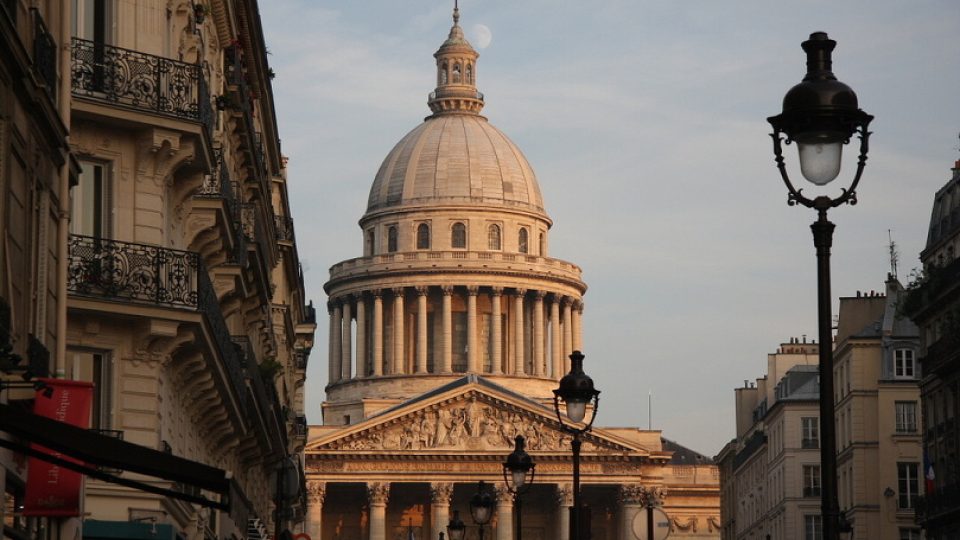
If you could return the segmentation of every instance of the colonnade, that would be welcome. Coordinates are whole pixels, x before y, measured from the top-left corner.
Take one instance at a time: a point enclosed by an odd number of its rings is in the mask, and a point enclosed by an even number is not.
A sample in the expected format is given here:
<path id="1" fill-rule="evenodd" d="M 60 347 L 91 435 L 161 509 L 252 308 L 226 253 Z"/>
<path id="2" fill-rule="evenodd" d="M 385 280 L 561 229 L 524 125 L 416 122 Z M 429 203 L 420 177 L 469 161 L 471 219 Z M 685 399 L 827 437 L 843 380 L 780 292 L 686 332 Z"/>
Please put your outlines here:
<path id="1" fill-rule="evenodd" d="M 392 489 L 402 488 L 403 483 L 378 482 L 366 482 L 365 490 L 369 512 L 367 527 L 367 540 L 387 540 L 387 516 Z M 424 503 L 424 525 L 429 515 L 429 533 L 425 525 L 423 529 L 424 539 L 438 539 L 450 521 L 454 487 L 454 482 L 431 482 L 429 507 Z M 649 491 L 639 484 L 624 484 L 617 487 L 616 498 L 619 508 L 615 529 L 619 540 L 630 540 L 635 538 L 632 531 L 633 522 L 638 512 L 642 510 Z M 486 528 L 490 538 L 497 540 L 514 540 L 513 497 L 501 482 L 491 487 L 496 500 L 494 518 Z M 552 517 L 556 540 L 569 540 L 570 522 L 570 511 L 573 505 L 572 485 L 568 484 L 554 484 L 554 505 Z M 323 508 L 327 484 L 323 482 L 308 481 L 307 531 L 313 539 L 322 539 Z M 460 515 L 471 526 L 469 516 Z"/>
<path id="2" fill-rule="evenodd" d="M 381 289 L 332 297 L 327 307 L 330 316 L 329 341 L 329 381 L 333 383 L 363 377 L 377 377 L 385 375 L 440 373 L 483 373 L 541 377 L 559 379 L 569 370 L 569 354 L 582 348 L 582 320 L 583 304 L 580 298 L 553 292 L 515 288 L 467 286 L 418 286 Z"/>

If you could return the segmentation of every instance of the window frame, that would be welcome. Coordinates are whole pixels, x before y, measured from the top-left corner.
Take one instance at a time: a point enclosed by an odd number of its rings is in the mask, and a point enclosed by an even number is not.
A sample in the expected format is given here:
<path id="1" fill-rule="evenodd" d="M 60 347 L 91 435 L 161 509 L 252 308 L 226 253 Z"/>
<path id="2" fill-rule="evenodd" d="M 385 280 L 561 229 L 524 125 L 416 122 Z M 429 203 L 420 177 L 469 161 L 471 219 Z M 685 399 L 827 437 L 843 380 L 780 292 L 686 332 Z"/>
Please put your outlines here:
<path id="1" fill-rule="evenodd" d="M 78 183 L 70 189 L 70 218 L 69 230 L 71 234 L 81 235 L 96 238 L 112 238 L 112 162 L 91 157 L 84 157 L 79 159 L 81 171 Z M 82 220 L 92 218 L 92 222 L 86 223 Z"/>
<path id="2" fill-rule="evenodd" d="M 521 226 L 518 230 L 518 252 L 522 254 L 529 254 L 529 233 L 526 227 Z"/>
<path id="3" fill-rule="evenodd" d="M 894 370 L 893 375 L 895 379 L 908 380 L 912 380 L 916 379 L 916 355 L 914 350 L 910 348 L 898 348 L 894 350 Z"/>
<path id="4" fill-rule="evenodd" d="M 802 496 L 806 498 L 813 497 L 820 497 L 822 492 L 822 487 L 821 468 L 819 464 L 802 464 L 802 480 L 803 484 L 802 491 Z"/>
<path id="5" fill-rule="evenodd" d="M 396 253 L 398 250 L 398 239 L 399 235 L 398 226 L 394 224 L 395 225 L 388 225 L 386 237 L 387 247 L 386 251 L 389 253 Z"/>
<path id="6" fill-rule="evenodd" d="M 820 429 L 819 417 L 813 416 L 809 416 L 807 417 L 801 417 L 801 447 L 805 449 L 811 448 L 820 448 L 820 442 L 819 433 Z"/>
<path id="7" fill-rule="evenodd" d="M 822 516 L 818 514 L 804 514 L 804 540 L 823 540 L 822 523 Z"/>
<path id="8" fill-rule="evenodd" d="M 487 229 L 487 246 L 489 251 L 502 251 L 503 242 L 502 241 L 502 228 L 499 224 L 491 223 Z M 493 243 L 495 238 L 495 244 Z"/>
<path id="9" fill-rule="evenodd" d="M 916 505 L 916 500 L 919 496 L 919 476 L 920 468 L 918 462 L 897 462 L 897 476 L 898 480 L 897 503 L 897 509 L 902 511 L 915 509 Z"/>
<path id="10" fill-rule="evenodd" d="M 451 226 L 451 249 L 467 249 L 467 228 L 465 223 L 461 221 L 456 221 Z M 457 239 L 461 240 L 458 245 Z"/>
<path id="11" fill-rule="evenodd" d="M 430 223 L 422 222 L 416 226 L 416 240 L 415 244 L 417 250 L 427 250 L 431 249 L 431 238 Z"/>
<path id="12" fill-rule="evenodd" d="M 895 430 L 897 434 L 906 433 L 916 433 L 918 430 L 917 413 L 918 403 L 915 401 L 895 401 Z"/>

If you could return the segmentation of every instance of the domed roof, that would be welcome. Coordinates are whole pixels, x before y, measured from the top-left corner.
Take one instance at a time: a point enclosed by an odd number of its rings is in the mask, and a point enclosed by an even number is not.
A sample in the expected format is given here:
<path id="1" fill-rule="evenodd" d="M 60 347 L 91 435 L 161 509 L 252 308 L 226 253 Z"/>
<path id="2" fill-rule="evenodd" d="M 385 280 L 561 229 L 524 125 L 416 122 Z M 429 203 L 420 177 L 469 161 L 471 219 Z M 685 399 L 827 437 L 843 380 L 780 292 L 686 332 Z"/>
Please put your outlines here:
<path id="1" fill-rule="evenodd" d="M 367 213 L 400 206 L 428 206 L 466 205 L 518 207 L 545 215 L 541 192 L 533 170 L 522 153 L 513 142 L 481 116 L 473 114 L 442 114 L 431 117 L 400 140 L 384 160 L 373 183 L 368 200 Z"/>

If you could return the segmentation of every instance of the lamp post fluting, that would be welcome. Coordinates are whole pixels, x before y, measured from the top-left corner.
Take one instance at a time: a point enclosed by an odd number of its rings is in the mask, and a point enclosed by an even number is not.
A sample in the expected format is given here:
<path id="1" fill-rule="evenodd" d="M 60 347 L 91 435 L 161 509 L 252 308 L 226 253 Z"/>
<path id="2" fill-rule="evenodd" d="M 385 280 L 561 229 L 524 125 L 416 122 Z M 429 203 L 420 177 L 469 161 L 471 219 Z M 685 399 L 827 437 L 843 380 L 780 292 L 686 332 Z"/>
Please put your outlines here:
<path id="1" fill-rule="evenodd" d="M 817 258 L 820 407 L 822 494 L 821 509 L 824 540 L 839 540 L 840 518 L 837 491 L 834 387 L 833 374 L 831 287 L 830 282 L 830 252 L 835 225 L 827 219 L 827 210 L 845 204 L 857 204 L 856 190 L 866 163 L 870 133 L 867 128 L 873 117 L 858 108 L 857 96 L 849 86 L 837 80 L 832 71 L 832 52 L 837 44 L 823 32 L 815 32 L 801 45 L 807 56 L 807 73 L 803 80 L 788 91 L 783 100 L 783 112 L 767 119 L 772 126 L 775 161 L 788 191 L 788 206 L 799 205 L 817 210 L 818 218 L 811 226 Z M 781 145 L 797 143 L 802 176 L 817 186 L 824 186 L 836 178 L 840 171 L 842 149 L 856 133 L 860 141 L 858 164 L 852 182 L 835 197 L 821 195 L 809 198 L 793 185 L 786 170 Z"/>
<path id="2" fill-rule="evenodd" d="M 580 488 L 580 452 L 582 444 L 581 437 L 591 429 L 596 416 L 600 391 L 595 389 L 593 381 L 583 370 L 584 355 L 579 351 L 574 351 L 570 356 L 572 370 L 560 380 L 559 387 L 554 390 L 554 408 L 562 430 L 572 435 L 573 467 L 573 517 L 572 522 L 573 540 L 581 540 L 582 510 Z M 564 403 L 569 424 L 564 422 L 560 406 L 560 401 Z M 583 423 L 591 401 L 593 406 L 589 422 Z"/>
<path id="3" fill-rule="evenodd" d="M 527 491 L 534 481 L 535 473 L 535 464 L 532 458 L 525 450 L 525 438 L 519 434 L 515 439 L 515 449 L 507 458 L 503 466 L 504 481 L 508 490 L 512 494 L 516 516 L 516 532 L 514 540 L 522 540 L 522 516 L 521 495 Z"/>
<path id="4" fill-rule="evenodd" d="M 493 498 L 490 493 L 486 488 L 485 482 L 479 480 L 476 492 L 472 497 L 469 503 L 472 519 L 479 529 L 479 540 L 483 540 L 484 536 L 484 527 L 490 520 L 492 516 L 494 503 Z"/>

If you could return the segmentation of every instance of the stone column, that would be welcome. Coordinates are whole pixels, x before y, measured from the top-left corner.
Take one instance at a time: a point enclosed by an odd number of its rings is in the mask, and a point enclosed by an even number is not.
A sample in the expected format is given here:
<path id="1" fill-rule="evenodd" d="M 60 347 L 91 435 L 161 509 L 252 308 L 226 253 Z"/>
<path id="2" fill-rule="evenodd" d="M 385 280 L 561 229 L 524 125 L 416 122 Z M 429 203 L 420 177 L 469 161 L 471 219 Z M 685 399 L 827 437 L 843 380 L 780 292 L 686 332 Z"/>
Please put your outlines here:
<path id="1" fill-rule="evenodd" d="M 355 293 L 356 309 L 356 319 L 357 323 L 356 334 L 356 356 L 354 372 L 354 377 L 362 377 L 367 375 L 367 364 L 368 354 L 367 350 L 366 313 L 366 308 L 365 299 L 363 293 Z"/>
<path id="2" fill-rule="evenodd" d="M 584 308 L 584 302 L 581 300 L 577 300 L 575 304 L 573 312 L 573 350 L 578 350 L 582 351 L 583 349 L 582 338 L 583 340 L 582 331 L 582 316 Z"/>
<path id="3" fill-rule="evenodd" d="M 569 297 L 565 297 L 563 301 L 563 356 L 565 364 L 565 373 L 570 370 L 569 362 L 569 355 L 573 352 L 572 335 L 572 301 Z"/>
<path id="4" fill-rule="evenodd" d="M 479 357 L 477 322 L 477 302 L 478 286 L 469 286 L 467 289 L 467 346 L 468 350 L 467 359 L 467 373 L 476 373 L 482 371 L 478 364 Z"/>
<path id="5" fill-rule="evenodd" d="M 441 483 L 431 483 L 431 528 L 430 539 L 438 539 L 441 532 L 446 533 L 446 527 L 449 522 L 449 511 L 453 490 L 453 483 L 439 482 Z"/>
<path id="6" fill-rule="evenodd" d="M 635 540 L 636 537 L 633 532 L 633 522 L 637 514 L 643 510 L 645 491 L 642 485 L 638 484 L 624 484 L 619 487 L 620 516 L 621 521 L 618 540 Z"/>
<path id="7" fill-rule="evenodd" d="M 502 324 L 501 301 L 503 287 L 494 287 L 491 293 L 492 315 L 491 314 L 492 324 L 492 362 L 492 374 L 498 374 L 502 373 Z"/>
<path id="8" fill-rule="evenodd" d="M 553 378 L 559 380 L 565 375 L 561 345 L 560 304 L 558 295 L 553 295 L 550 318 L 551 322 L 551 344 L 552 362 Z"/>
<path id="9" fill-rule="evenodd" d="M 348 380 L 351 378 L 352 350 L 352 303 L 349 296 L 343 301 L 342 315 L 343 319 L 341 348 L 342 352 L 341 357 L 341 380 Z"/>
<path id="10" fill-rule="evenodd" d="M 339 370 L 334 359 L 339 357 L 339 349 L 335 349 L 335 341 L 334 336 L 339 333 L 339 329 L 336 325 L 334 302 L 329 301 L 327 303 L 329 324 L 328 339 L 328 383 L 332 384 L 336 379 L 336 374 Z"/>
<path id="11" fill-rule="evenodd" d="M 391 374 L 398 374 L 403 373 L 404 361 L 404 339 L 405 335 L 404 326 L 404 289 L 400 287 L 392 289 L 394 297 L 393 304 L 393 360 Z"/>
<path id="12" fill-rule="evenodd" d="M 416 373 L 427 373 L 427 361 L 428 333 L 427 331 L 428 311 L 427 295 L 429 290 L 427 286 L 416 287 L 418 298 L 417 348 L 417 356 Z"/>
<path id="13" fill-rule="evenodd" d="M 534 349 L 534 365 L 533 374 L 538 377 L 543 377 L 545 368 L 544 345 L 544 321 L 543 300 L 546 292 L 538 289 L 535 294 L 533 331 Z"/>
<path id="14" fill-rule="evenodd" d="M 496 497 L 496 514 L 497 518 L 495 540 L 514 540 L 513 503 L 513 496 L 501 482 L 494 486 L 494 490 Z"/>
<path id="15" fill-rule="evenodd" d="M 442 286 L 442 309 L 443 353 L 442 364 L 440 373 L 450 373 L 452 370 L 452 304 L 453 286 Z"/>
<path id="16" fill-rule="evenodd" d="M 341 344 L 343 320 L 341 308 L 339 300 L 335 300 L 333 315 L 333 332 L 331 332 L 331 339 L 333 344 L 331 348 L 333 352 L 331 359 L 331 368 L 332 376 L 330 382 L 332 383 L 340 380 L 342 371 L 342 348 Z"/>
<path id="17" fill-rule="evenodd" d="M 377 289 L 372 292 L 374 299 L 374 308 L 372 326 L 373 372 L 373 376 L 377 377 L 383 375 L 383 312 L 382 291 Z"/>
<path id="18" fill-rule="evenodd" d="M 515 335 L 514 374 L 519 375 L 524 374 L 524 319 L 523 315 L 524 297 L 526 290 L 522 289 L 516 289 L 514 293 L 514 333 Z"/>
<path id="19" fill-rule="evenodd" d="M 367 482 L 367 489 L 370 512 L 369 525 L 369 540 L 386 540 L 386 510 L 390 489 L 390 483 L 386 482 Z"/>
<path id="20" fill-rule="evenodd" d="M 573 493 L 571 484 L 559 484 L 556 489 L 557 515 L 556 526 L 557 528 L 555 536 L 557 540 L 570 540 L 570 512 L 573 505 Z"/>
<path id="21" fill-rule="evenodd" d="M 308 501 L 307 516 L 308 534 L 313 538 L 322 539 L 322 515 L 326 486 L 326 482 L 308 481 L 307 489 Z"/>

